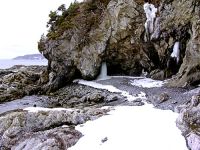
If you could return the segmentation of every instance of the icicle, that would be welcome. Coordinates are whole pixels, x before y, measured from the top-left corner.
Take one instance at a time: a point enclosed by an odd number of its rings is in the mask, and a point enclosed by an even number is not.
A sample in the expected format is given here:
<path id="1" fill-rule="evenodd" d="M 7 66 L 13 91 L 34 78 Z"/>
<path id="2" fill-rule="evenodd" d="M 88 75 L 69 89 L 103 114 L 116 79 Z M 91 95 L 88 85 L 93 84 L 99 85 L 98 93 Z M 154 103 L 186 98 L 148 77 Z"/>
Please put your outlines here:
<path id="1" fill-rule="evenodd" d="M 180 55 L 179 42 L 175 42 L 173 49 L 173 52 L 171 54 L 172 59 L 174 56 L 176 59 L 178 65 L 180 59 Z"/>

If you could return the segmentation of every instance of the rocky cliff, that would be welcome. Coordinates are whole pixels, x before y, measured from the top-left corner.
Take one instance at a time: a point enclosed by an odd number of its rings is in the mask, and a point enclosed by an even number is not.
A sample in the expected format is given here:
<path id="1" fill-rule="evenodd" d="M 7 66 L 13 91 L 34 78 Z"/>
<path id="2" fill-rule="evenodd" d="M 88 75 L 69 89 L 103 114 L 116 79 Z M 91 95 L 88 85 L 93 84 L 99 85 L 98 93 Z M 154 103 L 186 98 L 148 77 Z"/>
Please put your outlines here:
<path id="1" fill-rule="evenodd" d="M 62 4 L 56 12 L 51 12 L 48 26 L 50 27 L 49 32 L 46 36 L 42 36 L 38 45 L 40 51 L 48 60 L 48 72 L 49 80 L 46 87 L 50 90 L 56 89 L 66 84 L 75 78 L 80 77 L 89 80 L 94 79 L 98 76 L 102 62 L 106 62 L 108 67 L 108 74 L 140 75 L 145 70 L 151 78 L 158 79 L 172 78 L 169 82 L 169 86 L 185 86 L 193 84 L 199 84 L 200 78 L 200 32 L 200 2 L 196 0 L 184 0 L 180 1 L 176 0 L 159 0 L 144 2 L 140 0 L 88 0 L 81 3 L 74 2 L 67 10 Z M 144 6 L 144 3 L 149 4 Z M 152 10 L 155 10 L 154 15 Z"/>

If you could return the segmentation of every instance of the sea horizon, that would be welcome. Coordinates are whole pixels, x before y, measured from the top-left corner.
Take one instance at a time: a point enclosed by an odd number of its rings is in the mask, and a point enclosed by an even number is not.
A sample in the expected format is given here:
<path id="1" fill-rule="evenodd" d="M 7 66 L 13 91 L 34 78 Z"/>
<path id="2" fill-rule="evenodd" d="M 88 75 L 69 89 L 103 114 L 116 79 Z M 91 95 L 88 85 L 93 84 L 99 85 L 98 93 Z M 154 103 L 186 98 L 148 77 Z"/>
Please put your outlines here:
<path id="1" fill-rule="evenodd" d="M 46 66 L 48 62 L 46 59 L 36 59 L 38 60 L 34 59 L 36 60 L 32 59 L 31 60 L 27 59 L 22 59 L 18 60 L 14 59 L 0 59 L 0 69 L 6 69 L 16 65 L 23 65 L 28 66 L 33 65 L 37 65 L 41 66 L 39 65 L 44 65 Z"/>

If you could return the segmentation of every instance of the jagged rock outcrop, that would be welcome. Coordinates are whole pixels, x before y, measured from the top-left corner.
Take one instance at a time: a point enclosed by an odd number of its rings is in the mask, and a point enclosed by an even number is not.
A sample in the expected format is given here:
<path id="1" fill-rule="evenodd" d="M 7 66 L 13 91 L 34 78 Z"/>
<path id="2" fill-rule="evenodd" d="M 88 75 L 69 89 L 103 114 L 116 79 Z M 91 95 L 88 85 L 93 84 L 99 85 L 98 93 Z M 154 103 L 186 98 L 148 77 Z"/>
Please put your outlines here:
<path id="1" fill-rule="evenodd" d="M 161 79 L 168 78 L 177 73 L 177 76 L 168 84 L 171 86 L 182 86 L 199 83 L 199 67 L 200 63 L 199 58 L 200 54 L 199 37 L 199 2 L 195 0 L 185 0 L 181 1 L 175 0 L 165 0 L 161 1 L 157 0 L 151 2 L 158 8 L 155 19 L 153 19 L 153 29 L 150 34 L 146 33 L 145 26 L 146 17 L 143 8 L 143 1 L 139 0 L 96 0 L 98 1 L 91 0 L 79 4 L 75 3 L 66 10 L 61 6 L 57 11 L 62 11 L 62 15 L 51 14 L 50 25 L 50 30 L 46 37 L 42 37 L 38 46 L 40 51 L 49 61 L 48 65 L 49 81 L 45 88 L 51 91 L 60 87 L 78 77 L 82 77 L 85 79 L 94 79 L 98 76 L 102 62 L 106 62 L 108 67 L 108 74 L 140 75 L 143 70 L 148 72 L 152 78 Z M 178 63 L 174 63 L 174 59 L 170 57 L 176 42 L 180 42 L 179 46 L 180 54 Z M 145 38 L 148 35 L 149 37 Z"/>

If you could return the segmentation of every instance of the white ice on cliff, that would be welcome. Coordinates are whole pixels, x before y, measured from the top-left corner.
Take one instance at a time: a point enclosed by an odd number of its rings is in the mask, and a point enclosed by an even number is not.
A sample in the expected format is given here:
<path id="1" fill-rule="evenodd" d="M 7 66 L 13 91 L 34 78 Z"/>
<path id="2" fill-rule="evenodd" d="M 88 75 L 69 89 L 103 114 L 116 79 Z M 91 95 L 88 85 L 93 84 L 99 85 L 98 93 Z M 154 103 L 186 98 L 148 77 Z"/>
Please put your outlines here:
<path id="1" fill-rule="evenodd" d="M 154 30 L 154 22 L 156 17 L 157 9 L 154 5 L 149 3 L 146 3 L 143 5 L 144 11 L 146 15 L 147 20 L 146 20 L 145 25 L 146 33 L 148 34 L 147 37 L 148 35 L 147 39 L 150 38 L 150 34 L 152 34 Z"/>
<path id="2" fill-rule="evenodd" d="M 179 46 L 179 42 L 175 42 L 173 49 L 173 53 L 172 51 L 171 56 L 173 59 L 175 56 L 177 63 L 178 64 L 180 57 L 180 51 Z"/>

